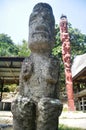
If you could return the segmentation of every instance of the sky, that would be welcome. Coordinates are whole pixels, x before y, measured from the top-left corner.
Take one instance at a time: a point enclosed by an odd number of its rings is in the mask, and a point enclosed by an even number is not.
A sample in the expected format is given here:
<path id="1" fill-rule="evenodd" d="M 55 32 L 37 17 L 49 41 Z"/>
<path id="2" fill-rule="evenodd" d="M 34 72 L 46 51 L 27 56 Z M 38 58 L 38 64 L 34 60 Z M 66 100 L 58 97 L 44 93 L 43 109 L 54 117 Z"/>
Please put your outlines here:
<path id="1" fill-rule="evenodd" d="M 28 25 L 29 21 L 29 17 L 31 13 L 33 8 L 37 3 L 41 2 L 50 4 L 53 10 L 53 12 L 55 19 L 55 23 L 58 24 L 59 24 L 60 17 L 63 13 L 64 14 L 66 15 L 68 20 L 72 25 L 73 28 L 77 28 L 82 32 L 80 33 L 86 34 L 86 0 L 0 0 L 0 34 L 2 33 L 6 34 L 11 37 L 11 38 L 15 44 L 21 44 L 23 39 L 26 39 L 24 40 L 28 41 L 29 28 Z"/>

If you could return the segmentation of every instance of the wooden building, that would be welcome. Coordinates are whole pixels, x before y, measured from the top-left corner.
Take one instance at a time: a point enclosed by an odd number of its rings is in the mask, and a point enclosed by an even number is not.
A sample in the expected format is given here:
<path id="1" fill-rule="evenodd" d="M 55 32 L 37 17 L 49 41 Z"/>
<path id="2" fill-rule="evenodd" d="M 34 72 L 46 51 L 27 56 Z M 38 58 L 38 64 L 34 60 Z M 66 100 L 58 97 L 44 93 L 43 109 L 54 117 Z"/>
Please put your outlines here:
<path id="1" fill-rule="evenodd" d="M 24 57 L 0 57 L 0 92 L 1 90 L 0 99 L 1 102 L 2 98 L 2 94 L 4 85 L 9 84 L 19 84 L 19 78 L 21 66 L 24 59 Z"/>
<path id="2" fill-rule="evenodd" d="M 74 87 L 75 98 L 76 108 L 78 110 L 83 110 L 85 113 L 86 109 L 86 54 L 82 54 L 84 55 L 80 55 L 76 56 L 73 62 L 72 69 L 72 75 Z"/>

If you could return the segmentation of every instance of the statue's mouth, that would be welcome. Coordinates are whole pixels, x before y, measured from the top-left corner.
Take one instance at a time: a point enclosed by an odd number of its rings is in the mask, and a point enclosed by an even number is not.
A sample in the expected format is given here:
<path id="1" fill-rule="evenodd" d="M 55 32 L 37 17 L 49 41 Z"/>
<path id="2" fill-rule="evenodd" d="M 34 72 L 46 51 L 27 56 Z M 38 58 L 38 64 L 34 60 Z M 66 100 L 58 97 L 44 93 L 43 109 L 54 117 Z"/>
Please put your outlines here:
<path id="1" fill-rule="evenodd" d="M 35 33 L 34 31 L 32 35 L 38 34 L 49 35 L 47 32 L 43 31 L 35 31 Z"/>
<path id="2" fill-rule="evenodd" d="M 48 27 L 46 26 L 48 25 L 42 24 L 40 25 L 35 26 L 34 30 L 32 34 L 32 38 L 36 37 L 34 36 L 41 37 L 42 37 L 46 39 L 50 37 L 50 31 Z"/>
<path id="3" fill-rule="evenodd" d="M 50 33 L 49 32 L 49 28 L 46 26 L 48 25 L 42 24 L 40 25 L 39 25 L 35 27 L 35 31 L 40 32 Z"/>
<path id="4" fill-rule="evenodd" d="M 49 38 L 49 33 L 45 31 L 35 31 L 32 35 L 33 38 L 37 35 L 45 38 Z"/>
<path id="5" fill-rule="evenodd" d="M 38 25 L 35 29 L 35 30 L 40 31 L 46 32 L 49 33 L 48 27 L 44 25 Z"/>

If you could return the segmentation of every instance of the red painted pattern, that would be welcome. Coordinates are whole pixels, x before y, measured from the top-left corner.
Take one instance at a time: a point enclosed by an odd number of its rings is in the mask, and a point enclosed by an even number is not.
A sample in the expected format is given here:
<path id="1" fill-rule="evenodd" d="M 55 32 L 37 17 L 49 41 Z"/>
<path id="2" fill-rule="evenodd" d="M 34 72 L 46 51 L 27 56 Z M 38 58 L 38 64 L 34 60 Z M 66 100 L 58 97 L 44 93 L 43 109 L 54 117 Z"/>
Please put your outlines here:
<path id="1" fill-rule="evenodd" d="M 65 75 L 66 88 L 67 92 L 68 100 L 68 107 L 69 111 L 74 111 L 75 109 L 74 101 L 73 88 L 72 76 L 71 71 L 71 61 L 70 46 L 70 39 L 69 41 L 70 37 L 69 36 L 67 24 L 68 24 L 67 21 L 67 20 L 66 16 L 62 16 L 60 20 L 60 38 L 62 42 L 62 58 L 64 63 Z"/>

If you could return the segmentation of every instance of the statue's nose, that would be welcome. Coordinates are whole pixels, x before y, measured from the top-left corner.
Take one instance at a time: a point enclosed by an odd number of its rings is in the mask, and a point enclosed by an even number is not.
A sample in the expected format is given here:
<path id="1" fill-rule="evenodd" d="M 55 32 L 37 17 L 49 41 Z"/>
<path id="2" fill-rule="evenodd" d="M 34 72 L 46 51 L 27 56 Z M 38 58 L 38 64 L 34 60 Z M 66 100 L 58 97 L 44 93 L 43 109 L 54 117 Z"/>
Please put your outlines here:
<path id="1" fill-rule="evenodd" d="M 42 25 L 40 25 L 36 27 L 36 30 L 39 31 L 43 31 L 48 32 L 48 28 L 47 30 L 46 26 Z"/>

